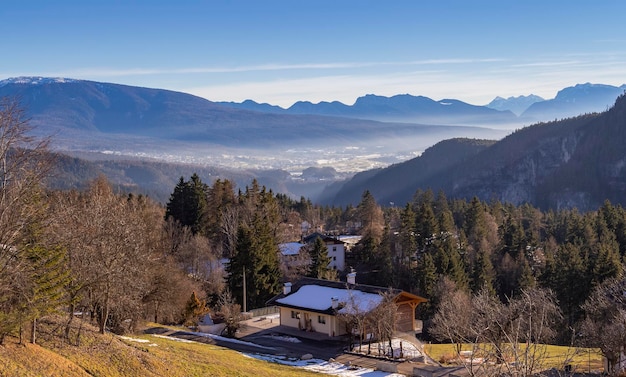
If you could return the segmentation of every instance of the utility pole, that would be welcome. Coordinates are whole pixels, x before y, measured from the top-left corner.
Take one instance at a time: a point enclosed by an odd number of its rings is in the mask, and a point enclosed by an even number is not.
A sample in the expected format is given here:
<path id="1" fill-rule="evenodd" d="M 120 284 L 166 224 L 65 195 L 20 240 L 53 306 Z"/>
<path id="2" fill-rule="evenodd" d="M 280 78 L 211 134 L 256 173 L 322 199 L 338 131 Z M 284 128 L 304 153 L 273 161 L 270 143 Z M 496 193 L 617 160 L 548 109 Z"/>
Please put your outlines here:
<path id="1" fill-rule="evenodd" d="M 246 269 L 244 265 L 243 268 L 243 312 L 247 312 L 247 301 L 246 282 Z"/>

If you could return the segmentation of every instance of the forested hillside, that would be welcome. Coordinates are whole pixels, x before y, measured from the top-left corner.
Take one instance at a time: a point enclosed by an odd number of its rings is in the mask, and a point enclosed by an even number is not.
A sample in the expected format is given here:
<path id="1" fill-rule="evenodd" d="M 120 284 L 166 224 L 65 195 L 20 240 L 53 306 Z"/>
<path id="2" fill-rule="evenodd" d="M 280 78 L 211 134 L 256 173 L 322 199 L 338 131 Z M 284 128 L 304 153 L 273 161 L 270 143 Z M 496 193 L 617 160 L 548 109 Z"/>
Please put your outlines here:
<path id="1" fill-rule="evenodd" d="M 583 210 L 592 210 L 599 207 L 606 198 L 621 205 L 626 204 L 626 172 L 623 168 L 626 152 L 623 146 L 626 142 L 626 96 L 621 95 L 610 110 L 547 123 L 540 123 L 521 129 L 481 150 L 473 149 L 474 153 L 463 153 L 462 143 L 433 159 L 434 152 L 443 150 L 451 141 L 445 141 L 427 151 L 421 156 L 409 161 L 391 166 L 372 174 L 365 180 L 348 181 L 333 199 L 328 199 L 329 203 L 356 203 L 354 196 L 347 193 L 369 190 L 375 194 L 380 203 L 394 202 L 398 205 L 403 205 L 411 200 L 412 193 L 419 189 L 443 190 L 449 197 L 469 199 L 475 196 L 485 201 L 497 200 L 517 204 L 528 203 L 544 209 L 577 208 Z"/>

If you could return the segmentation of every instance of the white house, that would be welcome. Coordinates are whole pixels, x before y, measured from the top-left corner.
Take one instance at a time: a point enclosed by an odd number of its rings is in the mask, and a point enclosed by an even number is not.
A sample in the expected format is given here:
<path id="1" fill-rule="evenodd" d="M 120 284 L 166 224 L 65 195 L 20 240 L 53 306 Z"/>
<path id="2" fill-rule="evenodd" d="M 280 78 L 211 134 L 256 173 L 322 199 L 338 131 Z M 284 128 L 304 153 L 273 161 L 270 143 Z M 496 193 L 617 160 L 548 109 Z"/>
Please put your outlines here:
<path id="1" fill-rule="evenodd" d="M 331 260 L 329 264 L 329 268 L 335 269 L 341 271 L 345 270 L 345 254 L 346 250 L 345 243 L 337 238 L 331 236 L 325 235 L 318 233 L 313 233 L 303 239 L 304 243 L 311 245 L 314 244 L 317 238 L 321 238 L 326 245 L 328 254 Z"/>
<path id="2" fill-rule="evenodd" d="M 355 273 L 349 273 L 347 282 L 342 282 L 308 278 L 304 278 L 294 283 L 285 283 L 282 293 L 269 300 L 268 305 L 278 306 L 280 310 L 280 325 L 295 328 L 304 331 L 311 331 L 325 334 L 331 338 L 347 334 L 347 328 L 340 315 L 347 310 L 354 310 L 354 304 L 359 312 L 364 313 L 371 311 L 381 304 L 383 298 L 382 293 L 390 292 L 389 288 L 365 285 L 355 283 Z M 390 291 L 395 295 L 394 301 L 398 308 L 398 319 L 396 325 L 396 331 L 415 333 L 421 331 L 421 322 L 415 319 L 415 308 L 427 299 L 396 289 Z"/>

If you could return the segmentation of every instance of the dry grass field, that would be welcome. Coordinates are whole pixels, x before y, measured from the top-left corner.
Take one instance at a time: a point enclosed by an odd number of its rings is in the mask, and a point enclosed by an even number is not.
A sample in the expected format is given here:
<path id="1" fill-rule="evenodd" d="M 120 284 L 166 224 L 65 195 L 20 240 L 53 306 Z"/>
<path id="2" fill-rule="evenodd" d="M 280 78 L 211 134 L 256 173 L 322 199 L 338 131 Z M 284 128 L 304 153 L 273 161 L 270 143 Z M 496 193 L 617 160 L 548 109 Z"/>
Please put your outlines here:
<path id="1" fill-rule="evenodd" d="M 258 377 L 308 375 L 313 376 L 319 374 L 250 358 L 231 350 L 207 344 L 180 341 L 148 335 L 141 335 L 124 338 L 109 334 L 103 335 L 98 334 L 95 328 L 87 325 L 83 327 L 79 346 L 70 345 L 56 334 L 60 332 L 59 321 L 42 321 L 39 345 L 19 344 L 18 338 L 6 337 L 4 346 L 0 346 L 0 376 L 13 377 L 36 376 L 65 377 L 84 376 L 119 377 L 170 376 L 174 377 L 213 376 L 253 376 Z"/>
<path id="2" fill-rule="evenodd" d="M 538 352 L 542 355 L 541 362 L 546 369 L 555 368 L 561 370 L 567 365 L 571 365 L 573 371 L 582 372 L 597 372 L 603 370 L 603 359 L 598 349 L 580 348 L 567 347 L 563 346 L 543 345 Z M 425 351 L 435 360 L 444 364 L 454 364 L 459 362 L 455 350 L 455 345 L 451 344 L 425 344 Z M 462 347 L 463 350 L 470 350 L 471 346 L 465 343 Z"/>

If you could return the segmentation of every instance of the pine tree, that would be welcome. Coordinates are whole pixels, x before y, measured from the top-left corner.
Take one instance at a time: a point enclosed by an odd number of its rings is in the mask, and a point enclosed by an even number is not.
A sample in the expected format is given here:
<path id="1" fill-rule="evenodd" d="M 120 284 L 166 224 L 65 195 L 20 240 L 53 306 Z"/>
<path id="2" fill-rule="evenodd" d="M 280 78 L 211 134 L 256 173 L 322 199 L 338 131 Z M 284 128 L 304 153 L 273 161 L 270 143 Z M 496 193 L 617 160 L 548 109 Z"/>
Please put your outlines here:
<path id="1" fill-rule="evenodd" d="M 518 262 L 517 282 L 517 286 L 518 290 L 516 293 L 530 289 L 536 287 L 537 283 L 536 279 L 526 257 L 522 254 L 521 258 Z"/>
<path id="2" fill-rule="evenodd" d="M 357 208 L 357 215 L 363 225 L 362 235 L 369 236 L 373 239 L 380 240 L 384 226 L 384 219 L 382 210 L 378 205 L 372 194 L 367 189 L 363 194 L 360 202 Z"/>
<path id="3" fill-rule="evenodd" d="M 194 173 L 189 181 L 184 181 L 182 176 L 170 197 L 166 207 L 165 219 L 172 218 L 177 221 L 183 226 L 189 227 L 194 234 L 207 234 L 209 221 L 208 218 L 208 209 L 207 202 L 208 186 L 204 184 L 198 175 Z"/>
<path id="4" fill-rule="evenodd" d="M 246 308 L 248 303 L 252 308 L 263 306 L 266 301 L 279 291 L 280 273 L 278 254 L 278 247 L 271 230 L 270 224 L 258 214 L 253 217 L 252 225 L 241 224 L 238 231 L 236 253 L 230 261 L 227 267 L 229 288 L 235 298 Z M 244 288 L 243 283 L 244 279 L 246 283 L 245 290 L 247 296 L 245 304 L 243 297 Z"/>
<path id="5" fill-rule="evenodd" d="M 469 243 L 473 248 L 474 250 L 478 250 L 480 247 L 487 234 L 485 214 L 485 210 L 483 205 L 477 197 L 474 197 L 470 203 L 465 215 L 464 229 Z"/>
<path id="6" fill-rule="evenodd" d="M 494 268 L 489 256 L 484 249 L 480 249 L 476 255 L 476 259 L 474 263 L 471 282 L 471 290 L 476 294 L 482 290 L 485 290 L 491 294 L 495 294 L 494 281 Z"/>
<path id="7" fill-rule="evenodd" d="M 422 252 L 428 252 L 428 248 L 432 245 L 433 239 L 437 237 L 439 232 L 437 221 L 432 207 L 432 203 L 428 202 L 421 203 L 421 205 L 416 215 L 416 237 L 418 249 Z"/>
<path id="8" fill-rule="evenodd" d="M 376 277 L 374 284 L 379 286 L 388 287 L 393 286 L 394 277 L 391 246 L 391 232 L 388 226 L 385 226 L 382 238 L 377 250 L 377 258 L 378 262 L 376 266 Z"/>
<path id="9" fill-rule="evenodd" d="M 311 263 L 309 271 L 308 276 L 315 278 L 322 279 L 333 280 L 330 272 L 333 269 L 329 269 L 329 265 L 331 261 L 330 257 L 328 255 L 328 250 L 327 246 L 324 242 L 321 237 L 317 237 L 310 252 L 311 259 Z"/>
<path id="10" fill-rule="evenodd" d="M 568 325 L 572 325 L 580 319 L 582 314 L 581 305 L 589 295 L 591 287 L 588 281 L 586 269 L 581 255 L 581 251 L 579 247 L 573 244 L 565 244 L 559 248 L 555 258 L 555 264 L 554 269 L 555 276 L 553 282 L 556 285 L 550 288 L 555 292 Z"/>
<path id="11" fill-rule="evenodd" d="M 433 259 L 430 254 L 425 254 L 419 262 L 416 270 L 417 292 L 420 295 L 427 298 L 433 297 L 434 295 L 438 279 L 438 276 Z"/>

